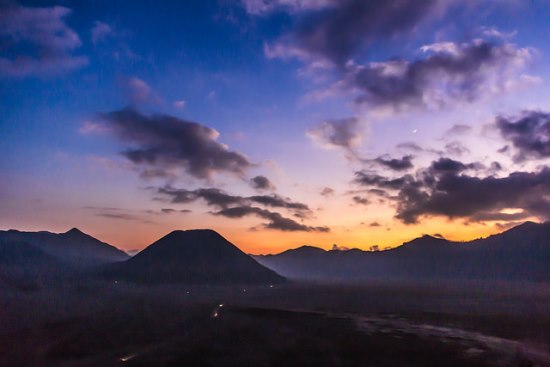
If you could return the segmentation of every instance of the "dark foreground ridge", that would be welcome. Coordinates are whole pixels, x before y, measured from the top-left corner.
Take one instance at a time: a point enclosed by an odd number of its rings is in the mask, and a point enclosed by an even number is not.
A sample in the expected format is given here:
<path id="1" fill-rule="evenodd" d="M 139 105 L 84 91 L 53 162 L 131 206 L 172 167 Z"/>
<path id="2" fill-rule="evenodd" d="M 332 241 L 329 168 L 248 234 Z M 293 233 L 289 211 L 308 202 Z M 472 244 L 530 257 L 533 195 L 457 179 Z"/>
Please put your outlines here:
<path id="1" fill-rule="evenodd" d="M 116 277 L 128 281 L 148 283 L 184 283 L 207 284 L 270 284 L 284 282 L 285 279 L 269 269 L 261 265 L 251 257 L 247 255 L 215 231 L 211 230 L 172 231 L 148 247 L 132 258 L 122 263 L 113 265 L 107 272 L 110 277 Z"/>
<path id="2" fill-rule="evenodd" d="M 342 280 L 367 280 L 371 279 L 400 280 L 443 280 L 447 279 L 466 280 L 476 279 L 499 280 L 534 281 L 541 282 L 550 281 L 550 222 L 542 223 L 527 222 L 504 232 L 482 239 L 466 242 L 455 242 L 427 235 L 413 240 L 391 250 L 372 252 L 355 249 L 342 251 L 338 250 L 327 251 L 306 246 L 274 255 L 255 256 L 260 263 L 289 278 L 337 281 Z"/>

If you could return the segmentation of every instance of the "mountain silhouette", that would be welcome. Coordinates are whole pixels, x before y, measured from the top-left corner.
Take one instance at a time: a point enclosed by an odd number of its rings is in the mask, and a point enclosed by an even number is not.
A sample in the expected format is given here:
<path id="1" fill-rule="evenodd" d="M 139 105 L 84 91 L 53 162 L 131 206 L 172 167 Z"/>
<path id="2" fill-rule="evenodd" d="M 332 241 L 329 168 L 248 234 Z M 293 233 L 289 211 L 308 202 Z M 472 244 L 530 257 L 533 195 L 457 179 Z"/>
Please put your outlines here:
<path id="1" fill-rule="evenodd" d="M 127 254 L 113 246 L 92 237 L 75 228 L 63 233 L 53 233 L 44 231 L 38 232 L 25 232 L 14 230 L 0 231 L 0 241 L 15 243 L 25 243 L 69 265 L 89 266 L 113 262 L 122 261 L 129 258 Z"/>
<path id="2" fill-rule="evenodd" d="M 33 289 L 45 283 L 59 280 L 65 276 L 71 273 L 73 269 L 68 265 L 63 263 L 56 258 L 33 246 L 25 242 L 5 241 L 0 239 L 0 286 L 4 286 L 25 289 Z"/>
<path id="3" fill-rule="evenodd" d="M 109 266 L 105 273 L 110 276 L 130 281 L 144 283 L 182 283 L 205 284 L 268 284 L 284 282 L 285 279 L 269 269 L 261 265 L 213 230 L 188 230 L 186 231 L 173 231 L 152 244 L 127 261 Z"/>
<path id="4" fill-rule="evenodd" d="M 403 279 L 407 280 L 454 279 L 460 280 L 470 279 L 513 280 L 546 281 L 550 280 L 550 222 L 540 223 L 527 222 L 505 232 L 482 239 L 465 242 L 455 242 L 426 235 L 389 250 L 373 252 L 355 249 L 339 251 L 312 250 L 310 246 L 306 252 L 303 247 L 274 255 L 264 255 L 255 257 L 258 262 L 289 278 L 327 280 Z"/>

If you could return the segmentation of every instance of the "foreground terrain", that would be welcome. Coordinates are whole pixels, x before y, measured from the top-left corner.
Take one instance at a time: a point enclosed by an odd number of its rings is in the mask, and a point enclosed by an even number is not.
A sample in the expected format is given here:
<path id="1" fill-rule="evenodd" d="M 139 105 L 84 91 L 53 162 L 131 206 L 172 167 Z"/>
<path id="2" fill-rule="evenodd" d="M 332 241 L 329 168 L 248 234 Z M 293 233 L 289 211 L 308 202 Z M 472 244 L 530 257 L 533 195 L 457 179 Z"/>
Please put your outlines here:
<path id="1" fill-rule="evenodd" d="M 543 284 L 528 286 L 517 283 L 461 283 L 441 285 L 429 284 L 379 283 L 347 285 L 294 284 L 250 287 L 224 286 L 215 287 L 163 286 L 139 286 L 113 281 L 81 285 L 77 283 L 27 290 L 2 289 L 0 304 L 0 366 L 109 366 L 113 365 L 148 366 L 243 366 L 305 366 L 550 366 L 550 287 Z"/>

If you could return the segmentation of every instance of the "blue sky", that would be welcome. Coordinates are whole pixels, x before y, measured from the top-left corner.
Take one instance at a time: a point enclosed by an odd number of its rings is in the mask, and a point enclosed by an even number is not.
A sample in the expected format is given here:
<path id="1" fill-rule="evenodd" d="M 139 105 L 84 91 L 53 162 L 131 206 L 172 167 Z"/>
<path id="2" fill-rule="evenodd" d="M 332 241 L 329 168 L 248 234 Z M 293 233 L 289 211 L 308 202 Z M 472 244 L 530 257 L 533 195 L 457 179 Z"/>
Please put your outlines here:
<path id="1" fill-rule="evenodd" d="M 0 215 L 4 228 L 60 231 L 76 226 L 124 248 L 140 248 L 171 229 L 213 227 L 252 252 L 269 252 L 306 243 L 329 247 L 335 242 L 355 247 L 392 246 L 421 233 L 438 233 L 459 240 L 497 232 L 522 220 L 546 220 L 547 209 L 533 204 L 526 185 L 517 187 L 517 201 L 493 197 L 484 206 L 452 206 L 472 196 L 463 190 L 477 184 L 480 192 L 494 184 L 506 196 L 516 171 L 536 175 L 532 184 L 546 201 L 550 190 L 544 176 L 548 155 L 549 68 L 548 51 L 550 8 L 549 1 L 473 0 L 465 2 L 428 0 L 379 3 L 372 1 L 245 0 L 241 1 L 218 1 L 199 2 L 105 1 L 0 2 L 0 41 L 0 134 L 3 206 Z M 231 208 L 206 199 L 198 189 L 213 188 L 237 199 Z M 130 116 L 147 121 L 136 136 L 136 122 L 104 118 L 114 111 L 136 111 Z M 444 158 L 465 165 L 453 171 L 437 172 L 435 162 Z M 160 191 L 161 187 L 188 191 L 183 203 Z M 273 207 L 251 197 L 283 198 L 286 203 Z M 254 187 L 250 179 L 262 175 L 272 184 L 269 188 Z M 405 185 L 388 187 L 386 180 L 401 178 Z M 189 167 L 194 164 L 211 164 L 198 174 Z M 445 186 L 445 182 L 459 182 L 463 191 Z M 302 203 L 307 209 L 296 209 L 288 203 Z"/>

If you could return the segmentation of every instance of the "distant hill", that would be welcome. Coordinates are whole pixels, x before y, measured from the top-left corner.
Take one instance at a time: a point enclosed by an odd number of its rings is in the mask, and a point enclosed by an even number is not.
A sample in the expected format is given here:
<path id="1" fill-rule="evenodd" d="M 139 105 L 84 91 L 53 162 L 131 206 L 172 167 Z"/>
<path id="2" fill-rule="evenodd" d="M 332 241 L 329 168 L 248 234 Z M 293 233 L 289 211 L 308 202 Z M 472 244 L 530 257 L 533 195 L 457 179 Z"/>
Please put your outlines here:
<path id="1" fill-rule="evenodd" d="M 252 258 L 244 253 L 216 232 L 211 230 L 189 230 L 185 231 L 174 231 L 154 243 L 125 262 L 108 266 L 105 272 L 108 276 L 135 282 L 154 283 L 182 283 L 205 284 L 269 284 L 282 282 L 286 280 L 274 272 L 261 265 Z"/>
<path id="2" fill-rule="evenodd" d="M 33 289 L 45 283 L 58 280 L 69 274 L 73 269 L 68 265 L 61 262 L 56 258 L 29 244 L 24 242 L 8 242 L 0 239 L 0 286 L 23 289 Z"/>
<path id="3" fill-rule="evenodd" d="M 527 222 L 521 225 L 496 235 L 468 242 L 455 242 L 429 236 L 420 237 L 393 249 L 377 252 L 363 251 L 355 249 L 344 251 L 327 251 L 309 246 L 302 247 L 275 255 L 254 256 L 259 263 L 289 278 L 326 280 L 405 279 L 413 280 L 422 279 L 481 279 L 506 280 L 550 281 L 550 222 L 540 223 Z"/>
<path id="4" fill-rule="evenodd" d="M 85 266 L 89 266 L 126 260 L 130 257 L 125 253 L 115 247 L 100 241 L 91 236 L 86 234 L 75 228 L 63 233 L 53 233 L 44 231 L 38 232 L 23 232 L 15 230 L 0 231 L 0 241 L 15 243 L 25 243 L 34 247 L 64 263 L 71 265 Z"/>

